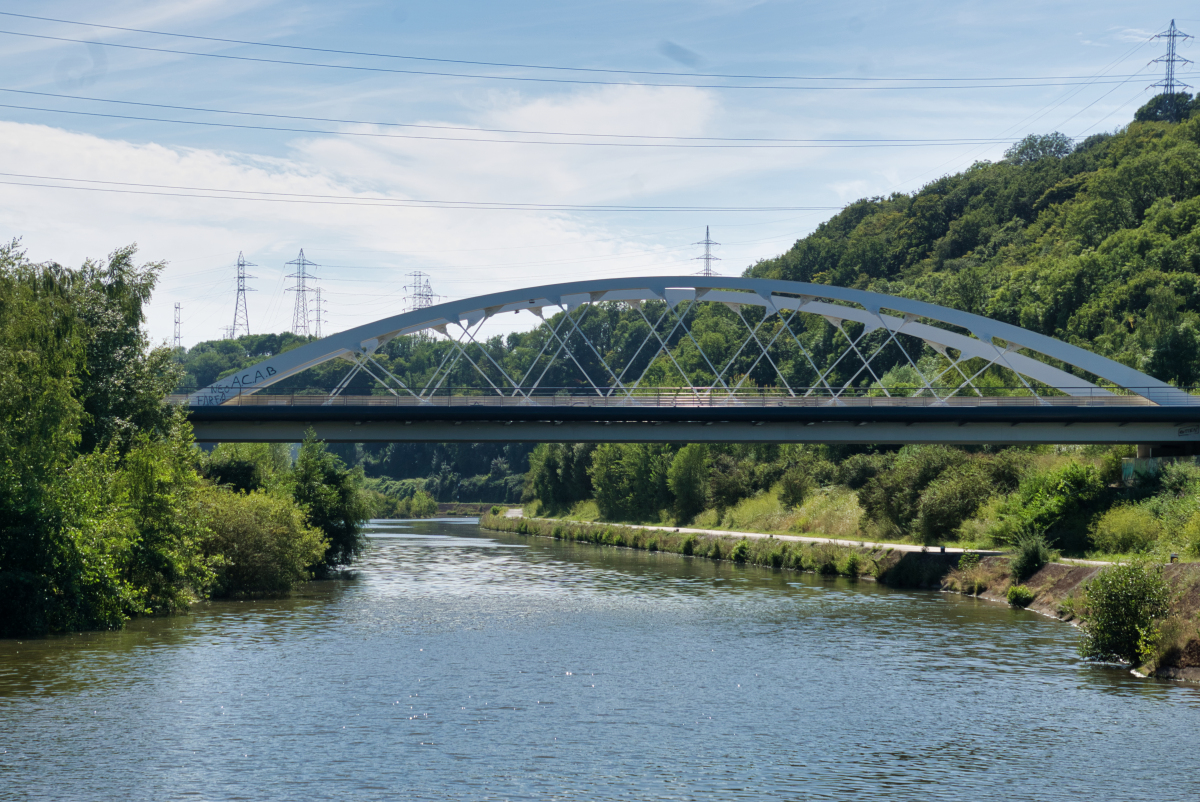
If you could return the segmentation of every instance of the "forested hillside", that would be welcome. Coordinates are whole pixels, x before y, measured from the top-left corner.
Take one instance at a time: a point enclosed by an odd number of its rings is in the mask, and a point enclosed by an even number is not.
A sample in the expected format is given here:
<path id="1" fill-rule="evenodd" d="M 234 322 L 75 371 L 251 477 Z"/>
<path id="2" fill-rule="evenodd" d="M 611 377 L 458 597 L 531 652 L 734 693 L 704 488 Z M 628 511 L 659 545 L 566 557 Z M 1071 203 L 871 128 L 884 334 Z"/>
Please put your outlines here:
<path id="1" fill-rule="evenodd" d="M 1135 122 L 1119 133 L 1092 136 L 1075 147 L 1062 135 L 1032 136 L 1015 145 L 1001 163 L 978 163 L 966 171 L 931 182 L 915 194 L 859 200 L 780 256 L 754 265 L 746 275 L 833 284 L 880 291 L 956 307 L 1044 333 L 1101 353 L 1173 383 L 1189 385 L 1200 381 L 1200 295 L 1197 291 L 1200 265 L 1200 118 L 1179 124 Z"/>

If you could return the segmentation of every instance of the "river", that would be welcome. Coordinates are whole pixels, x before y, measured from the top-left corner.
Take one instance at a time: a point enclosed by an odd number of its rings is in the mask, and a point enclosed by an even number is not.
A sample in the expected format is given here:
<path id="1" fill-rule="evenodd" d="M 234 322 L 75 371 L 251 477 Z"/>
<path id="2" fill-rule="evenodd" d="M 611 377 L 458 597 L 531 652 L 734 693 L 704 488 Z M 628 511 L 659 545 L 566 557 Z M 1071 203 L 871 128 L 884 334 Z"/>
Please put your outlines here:
<path id="1" fill-rule="evenodd" d="M 1131 677 L 1126 671 L 1078 662 L 1073 627 L 1029 613 L 954 595 L 891 590 L 874 584 L 718 564 L 700 559 L 482 532 L 473 522 L 377 522 L 355 578 L 310 584 L 286 600 L 199 604 L 189 616 L 135 621 L 124 631 L 0 643 L 0 798 L 117 800 L 218 799 L 830 799 L 939 800 L 986 799 L 1194 799 L 1200 797 L 1200 687 Z"/>

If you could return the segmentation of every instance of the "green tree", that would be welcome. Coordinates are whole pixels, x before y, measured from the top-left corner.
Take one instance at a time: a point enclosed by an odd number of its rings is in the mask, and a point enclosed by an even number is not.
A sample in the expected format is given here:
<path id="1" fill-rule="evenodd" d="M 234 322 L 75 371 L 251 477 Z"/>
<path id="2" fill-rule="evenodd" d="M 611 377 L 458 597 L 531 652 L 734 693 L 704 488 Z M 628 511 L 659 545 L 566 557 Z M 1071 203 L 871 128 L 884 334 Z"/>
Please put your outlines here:
<path id="1" fill-rule="evenodd" d="M 350 562 L 366 547 L 361 525 L 369 519 L 371 510 L 370 499 L 363 490 L 363 478 L 360 471 L 347 468 L 342 460 L 329 452 L 324 443 L 316 439 L 315 434 L 310 430 L 301 446 L 293 473 L 293 496 L 307 511 L 309 522 L 323 532 L 329 544 L 319 567 L 325 571 Z"/>
<path id="2" fill-rule="evenodd" d="M 668 483 L 674 498 L 676 520 L 680 523 L 686 523 L 704 509 L 707 499 L 708 471 L 708 445 L 694 443 L 683 446 L 675 455 L 668 470 Z"/>
<path id="3" fill-rule="evenodd" d="M 1005 159 L 1017 165 L 1027 164 L 1048 158 L 1062 159 L 1070 154 L 1075 147 L 1071 138 L 1059 132 L 1055 132 L 1050 134 L 1040 135 L 1031 134 L 1005 151 Z"/>

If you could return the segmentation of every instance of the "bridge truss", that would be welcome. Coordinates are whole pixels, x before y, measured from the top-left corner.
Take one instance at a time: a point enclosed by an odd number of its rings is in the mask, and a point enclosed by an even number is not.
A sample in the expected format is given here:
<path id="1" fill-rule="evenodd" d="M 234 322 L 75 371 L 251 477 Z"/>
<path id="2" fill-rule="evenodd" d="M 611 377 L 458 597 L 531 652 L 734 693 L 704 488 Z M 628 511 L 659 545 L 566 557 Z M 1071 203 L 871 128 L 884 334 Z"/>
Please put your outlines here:
<path id="1" fill-rule="evenodd" d="M 440 304 L 365 324 L 283 353 L 188 396 L 198 439 L 292 440 L 309 424 L 329 440 L 749 440 L 855 442 L 1199 442 L 1200 398 L 1076 346 L 998 321 L 933 304 L 859 290 L 787 281 L 693 276 L 597 280 L 535 287 Z M 389 341 L 407 335 L 433 336 L 445 342 L 438 364 L 420 375 L 400 374 L 380 353 Z M 347 366 L 340 380 L 324 393 L 271 394 L 272 385 L 334 360 Z M 484 324 L 502 314 L 519 330 L 521 315 L 534 325 L 518 358 L 501 353 L 481 335 Z M 701 305 L 719 304 L 724 336 L 715 340 L 696 326 Z M 628 334 L 617 348 L 610 329 L 594 321 L 619 308 Z M 372 395 L 347 395 L 347 389 L 365 374 L 377 385 Z"/>

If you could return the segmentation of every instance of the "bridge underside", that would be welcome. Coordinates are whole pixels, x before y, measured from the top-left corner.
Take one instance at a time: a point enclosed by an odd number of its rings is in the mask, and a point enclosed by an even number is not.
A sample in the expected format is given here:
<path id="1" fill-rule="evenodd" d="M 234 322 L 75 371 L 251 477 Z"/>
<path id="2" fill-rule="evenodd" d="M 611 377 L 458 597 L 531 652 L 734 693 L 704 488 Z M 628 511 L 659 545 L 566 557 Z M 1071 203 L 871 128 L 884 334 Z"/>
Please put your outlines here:
<path id="1" fill-rule="evenodd" d="M 847 407 L 793 408 L 695 408 L 681 416 L 679 409 L 644 409 L 572 407 L 497 410 L 493 408 L 356 408 L 346 406 L 298 408 L 196 407 L 189 412 L 198 442 L 298 442 L 310 428 L 321 439 L 333 442 L 754 442 L 868 444 L 938 443 L 959 444 L 1161 444 L 1193 450 L 1200 444 L 1200 411 L 1148 406 L 1117 408 L 916 408 L 910 409 Z"/>

